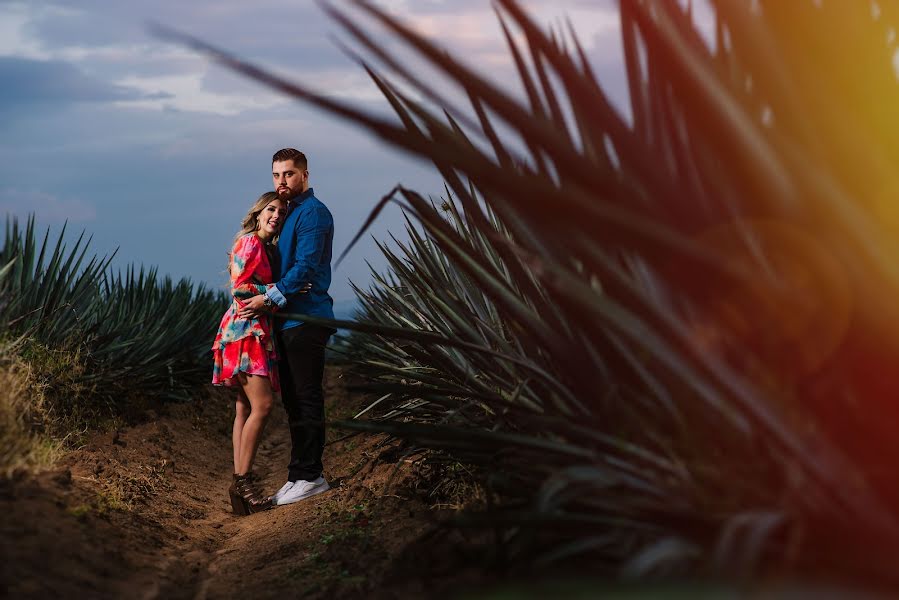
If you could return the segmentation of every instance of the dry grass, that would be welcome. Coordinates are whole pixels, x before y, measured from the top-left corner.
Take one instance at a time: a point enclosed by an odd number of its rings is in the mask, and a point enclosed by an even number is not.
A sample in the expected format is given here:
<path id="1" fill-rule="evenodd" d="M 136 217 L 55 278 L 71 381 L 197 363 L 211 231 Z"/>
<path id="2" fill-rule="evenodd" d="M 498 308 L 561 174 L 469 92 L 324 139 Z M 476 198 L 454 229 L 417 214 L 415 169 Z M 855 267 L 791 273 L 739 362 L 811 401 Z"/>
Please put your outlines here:
<path id="1" fill-rule="evenodd" d="M 65 451 L 79 447 L 88 431 L 103 430 L 116 426 L 118 421 L 110 406 L 96 401 L 96 386 L 85 382 L 86 363 L 79 350 L 51 349 L 32 340 L 24 340 L 14 345 L 8 342 L 0 345 L 0 477 L 8 477 L 17 472 L 34 472 L 52 467 Z"/>
<path id="2" fill-rule="evenodd" d="M 7 346 L 0 353 L 0 476 L 9 478 L 14 472 L 38 470 L 51 466 L 60 455 L 63 444 L 44 433 L 48 415 L 48 403 L 46 397 L 46 386 L 40 382 L 32 365 L 12 353 Z"/>
<path id="3" fill-rule="evenodd" d="M 92 476 L 83 478 L 96 484 L 98 489 L 92 507 L 98 514 L 112 510 L 119 511 L 131 511 L 139 504 L 146 505 L 153 498 L 162 491 L 171 489 L 171 483 L 167 477 L 167 469 L 171 469 L 171 464 L 165 459 L 153 463 L 141 464 L 131 468 L 111 457 L 106 464 L 101 476 L 99 471 Z"/>
<path id="4" fill-rule="evenodd" d="M 412 463 L 414 478 L 410 483 L 411 489 L 424 497 L 432 509 L 471 510 L 484 510 L 488 505 L 488 492 L 484 487 L 482 474 L 477 472 L 477 467 L 463 463 L 440 451 L 425 450 L 418 455 L 407 459 Z"/>

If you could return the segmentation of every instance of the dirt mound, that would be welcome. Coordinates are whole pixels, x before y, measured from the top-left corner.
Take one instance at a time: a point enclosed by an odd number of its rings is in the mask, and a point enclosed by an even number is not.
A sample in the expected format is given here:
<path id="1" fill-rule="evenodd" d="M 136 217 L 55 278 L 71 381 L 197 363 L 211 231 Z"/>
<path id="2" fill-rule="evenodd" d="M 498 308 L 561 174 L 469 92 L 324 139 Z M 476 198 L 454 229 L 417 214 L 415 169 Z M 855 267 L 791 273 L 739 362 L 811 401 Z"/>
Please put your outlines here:
<path id="1" fill-rule="evenodd" d="M 66 456 L 55 471 L 0 481 L 0 547 L 5 560 L 0 561 L 0 584 L 9 597 L 169 598 L 384 597 L 432 594 L 447 585 L 443 577 L 432 581 L 423 573 L 409 574 L 410 547 L 415 562 L 421 562 L 427 536 L 443 513 L 434 509 L 408 486 L 410 465 L 384 460 L 385 440 L 377 436 L 340 438 L 346 434 L 330 428 L 324 466 L 333 490 L 299 503 L 243 518 L 232 516 L 226 492 L 231 472 L 230 428 L 233 411 L 231 395 L 216 390 L 194 404 L 161 406 L 145 415 L 144 423 L 95 436 L 85 447 Z M 285 481 L 289 441 L 283 410 L 275 410 L 259 452 L 256 469 L 270 492 Z M 359 406 L 346 392 L 341 371 L 330 368 L 326 378 L 329 420 L 346 418 Z"/>

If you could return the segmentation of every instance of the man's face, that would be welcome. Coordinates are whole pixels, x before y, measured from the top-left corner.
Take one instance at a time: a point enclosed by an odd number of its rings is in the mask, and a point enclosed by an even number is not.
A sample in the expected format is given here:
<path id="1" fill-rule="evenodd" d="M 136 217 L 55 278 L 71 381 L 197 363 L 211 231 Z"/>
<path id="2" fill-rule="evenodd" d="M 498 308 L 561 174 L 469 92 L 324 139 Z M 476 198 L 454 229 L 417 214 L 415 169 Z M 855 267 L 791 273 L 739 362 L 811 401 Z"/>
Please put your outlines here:
<path id="1" fill-rule="evenodd" d="M 308 189 L 308 171 L 299 169 L 292 160 L 273 162 L 272 167 L 273 182 L 275 191 L 283 198 L 290 199 L 300 194 Z"/>

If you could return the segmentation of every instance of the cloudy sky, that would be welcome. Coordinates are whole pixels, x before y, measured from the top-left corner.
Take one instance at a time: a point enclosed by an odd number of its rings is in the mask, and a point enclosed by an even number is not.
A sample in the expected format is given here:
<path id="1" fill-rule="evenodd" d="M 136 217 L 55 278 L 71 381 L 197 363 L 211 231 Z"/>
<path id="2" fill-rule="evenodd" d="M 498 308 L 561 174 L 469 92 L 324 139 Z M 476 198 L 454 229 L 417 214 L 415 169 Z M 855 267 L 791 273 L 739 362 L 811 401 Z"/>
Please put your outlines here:
<path id="1" fill-rule="evenodd" d="M 218 286 L 225 282 L 223 270 L 230 241 L 246 209 L 259 194 L 271 188 L 270 157 L 276 148 L 297 146 L 309 155 L 312 186 L 336 217 L 335 253 L 342 252 L 378 199 L 398 182 L 438 197 L 443 185 L 432 167 L 393 150 L 352 127 L 236 75 L 186 49 L 150 36 L 146 23 L 157 22 L 191 34 L 322 91 L 386 114 L 388 108 L 362 70 L 339 50 L 332 38 L 347 39 L 312 0 L 121 1 L 105 0 L 0 2 L 0 212 L 20 216 L 36 212 L 39 225 L 57 230 L 66 219 L 72 228 L 93 234 L 92 248 L 100 254 L 118 249 L 116 266 L 134 262 L 158 266 L 161 272 Z M 514 87 L 513 69 L 488 0 L 384 0 L 380 3 L 497 80 Z M 569 16 L 600 77 L 621 107 L 626 103 L 617 18 L 613 0 L 537 0 L 525 3 L 547 26 Z M 347 279 L 367 284 L 366 260 L 382 266 L 375 245 L 367 240 L 358 246 L 336 272 L 332 294 L 339 302 L 353 297 Z M 382 240 L 390 231 L 402 237 L 401 217 L 396 210 L 383 216 L 371 232 Z"/>

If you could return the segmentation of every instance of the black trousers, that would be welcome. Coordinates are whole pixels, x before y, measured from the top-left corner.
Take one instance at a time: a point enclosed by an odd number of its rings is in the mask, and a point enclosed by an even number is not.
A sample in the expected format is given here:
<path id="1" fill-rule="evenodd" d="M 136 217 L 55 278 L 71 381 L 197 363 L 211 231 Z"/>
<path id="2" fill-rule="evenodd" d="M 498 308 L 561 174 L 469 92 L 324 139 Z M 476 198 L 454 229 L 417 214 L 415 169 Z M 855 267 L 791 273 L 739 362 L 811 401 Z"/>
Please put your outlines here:
<path id="1" fill-rule="evenodd" d="M 313 480 L 319 477 L 323 472 L 322 457 L 325 440 L 325 417 L 323 389 L 322 385 L 325 359 L 325 347 L 334 330 L 311 324 L 306 324 L 280 331 L 277 337 L 282 401 L 287 413 L 292 445 L 288 470 L 289 481 Z"/>

